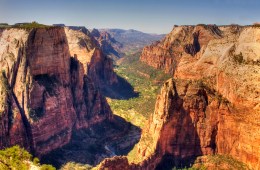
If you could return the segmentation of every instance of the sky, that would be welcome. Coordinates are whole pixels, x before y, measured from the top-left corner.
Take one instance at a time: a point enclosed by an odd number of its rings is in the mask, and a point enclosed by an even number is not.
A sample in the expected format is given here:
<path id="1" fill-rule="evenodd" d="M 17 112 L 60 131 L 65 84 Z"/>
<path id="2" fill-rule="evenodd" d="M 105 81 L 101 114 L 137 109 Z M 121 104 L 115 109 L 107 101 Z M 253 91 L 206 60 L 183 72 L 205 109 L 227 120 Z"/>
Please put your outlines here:
<path id="1" fill-rule="evenodd" d="M 0 23 L 6 23 L 13 24 L 19 22 L 29 22 L 36 21 L 45 24 L 58 24 L 62 23 L 71 26 L 84 26 L 90 29 L 95 28 L 111 28 L 134 29 L 149 33 L 169 33 L 172 29 L 174 25 L 191 25 L 204 23 L 205 24 L 215 24 L 220 25 L 233 24 L 248 25 L 256 22 L 260 22 L 260 0 L 0 0 Z"/>

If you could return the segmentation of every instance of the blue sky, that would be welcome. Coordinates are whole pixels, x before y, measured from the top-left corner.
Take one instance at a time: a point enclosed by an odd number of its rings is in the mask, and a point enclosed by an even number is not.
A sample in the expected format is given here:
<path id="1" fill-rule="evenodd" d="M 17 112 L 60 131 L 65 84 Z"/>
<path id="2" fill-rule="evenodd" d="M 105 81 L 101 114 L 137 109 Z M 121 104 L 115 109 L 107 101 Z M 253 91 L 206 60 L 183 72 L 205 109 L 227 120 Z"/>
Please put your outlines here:
<path id="1" fill-rule="evenodd" d="M 260 0 L 177 0 L 94 0 L 0 0 L 0 22 L 6 22 L 12 24 L 18 22 L 28 22 L 35 21 L 46 24 L 63 23 L 67 25 L 84 26 L 88 28 L 112 28 L 135 29 L 146 32 L 153 33 L 169 33 L 174 25 L 193 24 L 205 23 L 206 24 L 230 24 L 235 23 L 243 25 L 246 24 L 251 24 L 255 22 L 260 22 Z"/>

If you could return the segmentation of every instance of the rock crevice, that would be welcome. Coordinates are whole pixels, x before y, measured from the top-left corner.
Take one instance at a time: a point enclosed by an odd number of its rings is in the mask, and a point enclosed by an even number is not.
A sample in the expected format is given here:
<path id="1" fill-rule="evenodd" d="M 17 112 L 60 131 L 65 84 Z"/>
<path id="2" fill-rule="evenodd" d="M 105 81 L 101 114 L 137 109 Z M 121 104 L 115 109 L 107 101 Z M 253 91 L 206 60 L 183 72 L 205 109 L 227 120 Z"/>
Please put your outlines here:
<path id="1" fill-rule="evenodd" d="M 49 152 L 66 144 L 70 141 L 73 129 L 88 128 L 102 121 L 113 119 L 112 114 L 106 100 L 100 92 L 100 88 L 106 84 L 111 85 L 117 81 L 115 73 L 113 72 L 112 61 L 106 57 L 95 43 L 94 39 L 86 29 L 50 27 L 52 28 L 39 28 L 30 30 L 16 29 L 3 29 L 0 38 L 0 66 L 5 74 L 8 82 L 8 88 L 3 82 L 0 86 L 0 90 L 6 90 L 10 94 L 6 100 L 1 98 L 4 108 L 0 115 L 1 125 L 0 147 L 7 147 L 13 145 L 18 144 L 26 148 L 40 156 Z M 80 43 L 83 39 L 85 43 L 84 47 Z"/>

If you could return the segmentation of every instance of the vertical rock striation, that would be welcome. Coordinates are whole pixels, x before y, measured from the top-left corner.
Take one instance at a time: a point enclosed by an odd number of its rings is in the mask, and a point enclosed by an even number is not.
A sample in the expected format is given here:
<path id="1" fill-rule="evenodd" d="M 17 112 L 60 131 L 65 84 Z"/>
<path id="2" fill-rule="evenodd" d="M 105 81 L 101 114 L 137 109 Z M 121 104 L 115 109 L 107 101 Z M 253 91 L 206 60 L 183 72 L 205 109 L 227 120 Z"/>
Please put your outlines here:
<path id="1" fill-rule="evenodd" d="M 181 58 L 189 55 L 194 56 L 198 53 L 205 48 L 210 40 L 215 39 L 221 38 L 222 34 L 221 30 L 216 26 L 212 25 L 212 26 L 197 25 L 199 26 L 178 26 L 174 27 L 172 31 L 163 39 L 149 46 L 144 47 L 140 60 L 145 63 L 155 68 L 164 70 L 165 72 L 173 75 L 177 67 Z"/>
<path id="2" fill-rule="evenodd" d="M 204 40 L 198 39 L 201 49 L 196 55 L 188 54 L 182 55 L 176 68 L 174 76 L 175 80 L 166 82 L 157 101 L 154 113 L 150 121 L 150 125 L 142 136 L 146 140 L 145 136 L 152 136 L 152 144 L 148 147 L 139 143 L 139 153 L 149 161 L 144 165 L 149 168 L 167 168 L 167 166 L 182 166 L 186 163 L 192 163 L 196 157 L 200 155 L 217 154 L 226 154 L 245 163 L 251 168 L 259 168 L 260 157 L 259 146 L 259 110 L 259 83 L 260 77 L 259 52 L 260 42 L 258 38 L 260 31 L 258 28 L 248 27 L 237 27 L 233 26 L 214 28 L 207 27 L 216 37 L 206 36 Z M 194 30 L 186 36 L 194 35 Z M 200 30 L 199 37 L 202 35 L 203 30 Z M 202 26 L 198 26 L 193 29 L 198 29 Z M 187 52 L 185 48 L 183 53 Z M 238 57 L 242 57 L 239 61 Z"/>
<path id="3" fill-rule="evenodd" d="M 141 139 L 138 145 L 137 162 L 124 164 L 129 170 L 136 166 L 140 169 L 170 169 L 175 166 L 178 167 L 183 167 L 192 165 L 198 156 L 219 154 L 228 155 L 244 163 L 251 169 L 260 169 L 260 150 L 259 146 L 260 138 L 260 104 L 259 92 L 260 76 L 260 29 L 256 27 L 250 26 L 243 27 L 237 26 L 223 26 L 219 27 L 210 25 L 201 25 L 197 26 L 183 26 L 177 27 L 162 41 L 144 48 L 142 55 L 141 60 L 154 67 L 159 69 L 163 69 L 169 73 L 174 73 L 172 79 L 168 80 L 162 88 L 157 100 L 154 113 L 151 117 L 147 126 L 143 131 Z M 109 167 L 112 163 L 109 161 Z"/>
<path id="4" fill-rule="evenodd" d="M 0 54 L 1 80 L 0 91 L 1 101 L 0 120 L 1 124 L 0 137 L 0 147 L 6 147 L 17 144 L 24 146 L 39 155 L 45 154 L 53 149 L 58 148 L 66 144 L 70 141 L 72 129 L 87 128 L 106 119 L 113 119 L 112 114 L 105 99 L 98 90 L 107 84 L 111 85 L 117 81 L 115 74 L 113 71 L 111 60 L 106 57 L 98 47 L 94 39 L 86 28 L 66 28 L 52 27 L 50 28 L 41 28 L 29 30 L 17 29 L 2 29 L 0 36 Z"/>

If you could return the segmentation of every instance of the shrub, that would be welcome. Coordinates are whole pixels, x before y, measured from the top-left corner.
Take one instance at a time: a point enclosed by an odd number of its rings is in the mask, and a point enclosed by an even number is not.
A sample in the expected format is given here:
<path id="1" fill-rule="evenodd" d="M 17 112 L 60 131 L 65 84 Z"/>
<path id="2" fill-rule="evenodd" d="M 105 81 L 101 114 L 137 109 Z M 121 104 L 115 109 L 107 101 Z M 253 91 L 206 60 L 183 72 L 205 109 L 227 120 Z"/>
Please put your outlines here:
<path id="1" fill-rule="evenodd" d="M 24 149 L 19 147 L 20 146 L 12 146 L 14 147 L 7 148 L 3 150 L 0 150 L 0 169 L 11 169 L 28 170 L 30 166 L 30 162 L 32 162 L 32 159 L 35 165 L 39 166 L 39 159 L 37 158 L 31 159 L 33 158 L 31 154 Z M 44 165 L 40 168 L 43 168 L 43 170 L 55 170 L 55 168 L 50 165 Z"/>
<path id="2" fill-rule="evenodd" d="M 39 158 L 35 157 L 33 160 L 33 164 L 38 165 L 40 164 L 40 162 Z"/>
<path id="3" fill-rule="evenodd" d="M 11 27 L 7 24 L 9 23 L 0 23 L 0 28 L 6 28 Z"/>
<path id="4" fill-rule="evenodd" d="M 2 83 L 2 87 L 4 92 L 9 93 L 10 91 L 8 80 L 6 76 L 6 74 L 4 70 L 2 70 L 0 77 L 0 82 Z"/>
<path id="5" fill-rule="evenodd" d="M 13 27 L 16 28 L 30 29 L 37 28 L 52 28 L 53 26 L 46 25 L 42 24 L 40 24 L 34 21 L 35 22 L 27 23 L 23 23 L 14 25 Z"/>
<path id="6" fill-rule="evenodd" d="M 91 170 L 93 167 L 92 166 L 88 164 L 84 164 L 72 162 L 70 162 L 66 163 L 65 165 L 63 165 L 61 169 L 64 170 Z"/>
<path id="7" fill-rule="evenodd" d="M 258 22 L 256 23 L 255 23 L 251 26 L 256 27 L 260 28 L 260 23 Z"/>
<path id="8" fill-rule="evenodd" d="M 27 151 L 23 149 L 18 146 L 13 146 L 13 147 L 5 149 L 0 151 L 0 165 L 8 168 L 9 169 L 21 169 L 23 170 L 28 169 L 28 165 L 24 162 L 26 161 L 30 161 L 32 157 Z"/>
<path id="9" fill-rule="evenodd" d="M 244 61 L 243 56 L 241 52 L 239 53 L 241 54 L 235 55 L 234 55 L 233 59 L 236 63 L 240 64 L 245 63 L 245 59 Z"/>
<path id="10" fill-rule="evenodd" d="M 40 167 L 40 170 L 56 170 L 56 168 L 50 165 L 44 164 Z"/>

